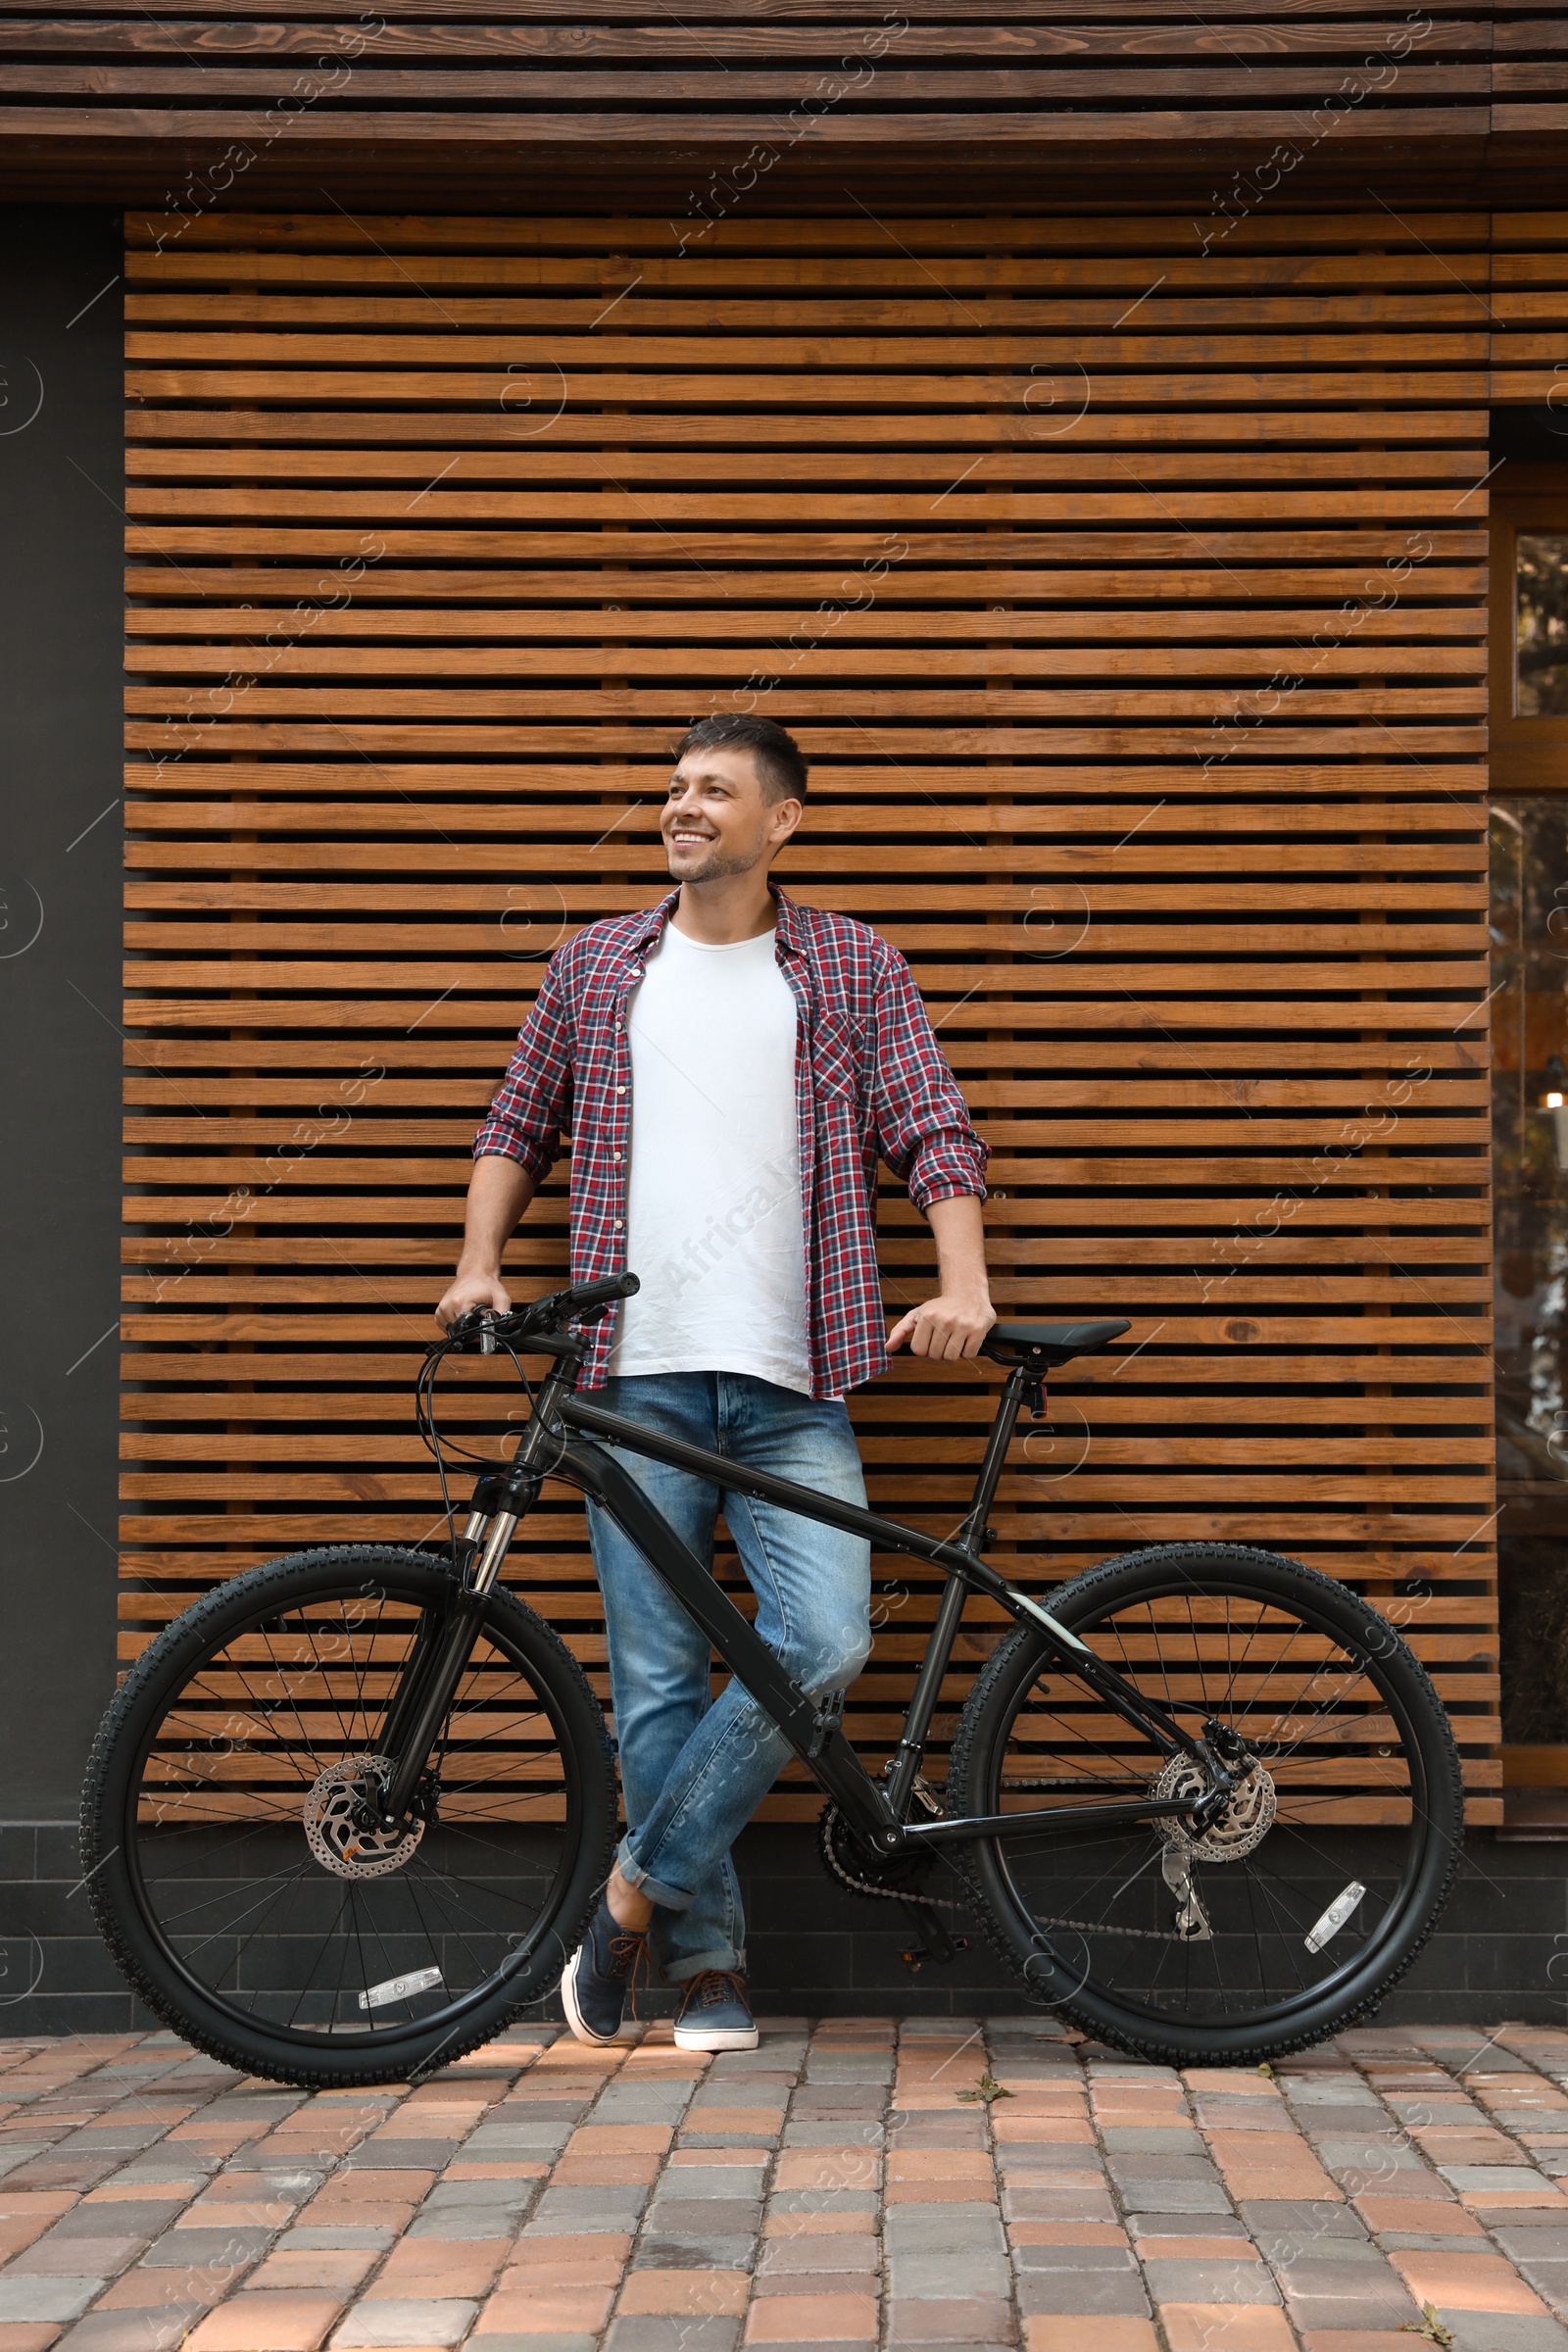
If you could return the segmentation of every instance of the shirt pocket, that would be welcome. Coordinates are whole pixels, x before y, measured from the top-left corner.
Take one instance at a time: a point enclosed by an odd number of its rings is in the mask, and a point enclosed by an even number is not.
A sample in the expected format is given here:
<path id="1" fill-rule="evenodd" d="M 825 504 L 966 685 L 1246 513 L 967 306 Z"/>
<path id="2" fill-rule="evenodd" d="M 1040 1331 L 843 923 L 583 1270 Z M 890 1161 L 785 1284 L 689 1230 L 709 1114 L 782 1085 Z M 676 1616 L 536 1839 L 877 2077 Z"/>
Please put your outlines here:
<path id="1" fill-rule="evenodd" d="M 863 1129 L 870 1114 L 861 1081 L 864 1035 L 853 1021 L 836 1012 L 818 1012 L 813 1020 L 811 1038 L 811 1065 L 813 1092 L 820 1112 L 854 1112 Z"/>

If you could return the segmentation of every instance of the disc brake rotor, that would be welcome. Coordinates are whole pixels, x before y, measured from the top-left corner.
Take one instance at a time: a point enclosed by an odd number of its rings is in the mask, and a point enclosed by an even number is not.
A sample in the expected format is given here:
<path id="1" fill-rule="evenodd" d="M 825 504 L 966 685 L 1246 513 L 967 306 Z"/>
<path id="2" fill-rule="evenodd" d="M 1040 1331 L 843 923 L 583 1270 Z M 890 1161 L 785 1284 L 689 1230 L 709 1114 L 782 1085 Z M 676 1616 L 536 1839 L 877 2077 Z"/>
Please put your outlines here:
<path id="1" fill-rule="evenodd" d="M 1256 1761 L 1234 1791 L 1225 1809 L 1197 1837 L 1185 1822 L 1173 1817 L 1160 1818 L 1155 1825 L 1168 1845 L 1216 1863 L 1236 1862 L 1253 1851 L 1274 1824 L 1278 1801 L 1272 1777 Z M 1202 1797 L 1209 1786 L 1200 1764 L 1185 1754 L 1172 1758 L 1153 1783 L 1151 1793 L 1158 1798 Z"/>
<path id="2" fill-rule="evenodd" d="M 385 1876 L 407 1864 L 422 1838 L 425 1822 L 416 1819 L 406 1829 L 386 1831 L 358 1825 L 355 1816 L 365 1789 L 383 1795 L 392 1776 L 388 1760 L 372 1755 L 344 1756 L 321 1773 L 307 1793 L 302 1810 L 305 1832 L 313 1856 L 331 1874 L 349 1880 L 368 1880 Z"/>

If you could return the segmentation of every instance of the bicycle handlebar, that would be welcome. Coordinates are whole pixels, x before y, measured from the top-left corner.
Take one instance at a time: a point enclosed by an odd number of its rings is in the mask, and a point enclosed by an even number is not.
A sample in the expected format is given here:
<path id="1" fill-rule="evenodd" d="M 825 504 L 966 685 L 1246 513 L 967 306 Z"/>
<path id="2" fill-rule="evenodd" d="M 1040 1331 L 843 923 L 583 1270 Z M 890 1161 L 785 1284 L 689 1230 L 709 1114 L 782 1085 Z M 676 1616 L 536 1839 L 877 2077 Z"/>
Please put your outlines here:
<path id="1" fill-rule="evenodd" d="M 526 1339 L 561 1332 L 573 1322 L 597 1322 L 611 1304 L 636 1294 L 640 1288 L 639 1278 L 630 1272 L 562 1289 L 502 1316 L 484 1308 L 474 1308 L 454 1323 L 450 1336 L 458 1351 L 495 1352 L 498 1343 L 518 1344 Z"/>

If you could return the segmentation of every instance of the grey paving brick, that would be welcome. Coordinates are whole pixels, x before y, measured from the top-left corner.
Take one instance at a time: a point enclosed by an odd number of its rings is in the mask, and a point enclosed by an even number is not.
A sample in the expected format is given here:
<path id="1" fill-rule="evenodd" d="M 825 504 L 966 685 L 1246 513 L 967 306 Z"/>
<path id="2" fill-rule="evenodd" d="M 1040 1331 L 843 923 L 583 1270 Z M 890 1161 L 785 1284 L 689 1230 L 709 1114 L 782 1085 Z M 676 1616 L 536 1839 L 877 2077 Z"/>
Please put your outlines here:
<path id="1" fill-rule="evenodd" d="M 392 2244 L 399 2233 L 389 2226 L 346 2224 L 301 2225 L 289 2229 L 278 2241 L 278 2250 L 301 2251 L 386 2247 Z"/>
<path id="2" fill-rule="evenodd" d="M 766 2166 L 760 2163 L 753 2165 L 704 2166 L 700 2164 L 668 2167 L 661 2177 L 660 2191 L 686 2201 L 697 2199 L 733 2200 L 737 2197 L 760 2196 Z"/>
<path id="3" fill-rule="evenodd" d="M 1135 2242 L 1151 2238 L 1188 2236 L 1213 2237 L 1230 2235 L 1244 2240 L 1248 2233 L 1243 2224 L 1229 2214 L 1220 2215 L 1153 2210 L 1128 2214 L 1126 2225 L 1129 2235 Z"/>
<path id="4" fill-rule="evenodd" d="M 1114 2127 L 1103 2128 L 1101 2135 L 1106 2149 L 1114 2155 L 1149 2154 L 1165 2154 L 1173 2157 L 1205 2156 L 1204 2144 L 1198 2131 L 1185 2127 Z"/>
<path id="5" fill-rule="evenodd" d="M 1382 2266 L 1384 2258 L 1370 2238 L 1335 2237 L 1327 2233 L 1317 2236 L 1301 2231 L 1283 2233 L 1258 2232 L 1255 2241 L 1265 2259 L 1279 2269 L 1309 2268 L 1326 2262 L 1355 2265 L 1374 2270 Z M 1484 2242 L 1470 2239 L 1472 2245 Z"/>
<path id="6" fill-rule="evenodd" d="M 1437 2168 L 1442 2178 L 1460 2192 L 1481 2199 L 1489 2189 L 1508 2197 L 1530 2190 L 1540 2191 L 1544 2201 L 1553 2194 L 1553 2185 L 1536 2168 L 1526 2165 L 1441 2165 Z"/>
<path id="7" fill-rule="evenodd" d="M 1453 2338 L 1453 2352 L 1568 2352 L 1568 2328 L 1547 2315 L 1483 2314 L 1439 2306 L 1439 2317 Z"/>
<path id="8" fill-rule="evenodd" d="M 434 2139 L 404 2137 L 388 2134 L 368 2139 L 355 2146 L 343 2159 L 345 2170 L 418 2170 L 439 2172 L 455 2157 L 462 2142 L 455 2139 Z"/>
<path id="9" fill-rule="evenodd" d="M 774 2190 L 767 2201 L 770 2214 L 811 2213 L 830 2210 L 843 2213 L 874 2214 L 879 2210 L 880 2200 L 878 2193 L 872 2189 L 825 2188 L 803 2188 L 799 2189 Z"/>
<path id="10" fill-rule="evenodd" d="M 1003 2230 L 995 2206 L 989 2202 L 958 2200 L 949 2203 L 922 2203 L 889 2207 L 884 2220 L 884 2236 L 890 2249 L 1004 2250 Z"/>
<path id="11" fill-rule="evenodd" d="M 509 2238 L 514 2233 L 519 2209 L 513 2207 L 453 2205 L 428 2213 L 422 2210 L 416 2214 L 405 2234 L 412 2238 L 433 2239 L 446 2242 L 463 2242 Z"/>
<path id="12" fill-rule="evenodd" d="M 1240 2200 L 1239 2212 L 1271 2261 L 1291 2259 L 1286 2249 L 1298 2243 L 1304 2248 L 1325 2241 L 1368 2241 L 1366 2226 L 1352 2207 L 1325 2198 L 1321 2200 Z"/>
<path id="13" fill-rule="evenodd" d="M 544 2332 L 524 2334 L 484 2330 L 482 2319 L 469 2340 L 474 2352 L 596 2352 L 601 2339 L 595 2334 Z"/>
<path id="14" fill-rule="evenodd" d="M 1205 2155 L 1183 2155 L 1158 2151 L 1129 2151 L 1110 2155 L 1107 2159 L 1107 2170 L 1116 2181 L 1139 2181 L 1153 2179 L 1176 2181 L 1216 2181 L 1219 2177 L 1215 2164 Z"/>
<path id="15" fill-rule="evenodd" d="M 636 2185 L 609 2187 L 547 2187 L 529 2220 L 527 2230 L 530 2235 L 548 2232 L 563 2233 L 629 2230 L 635 2227 L 651 2192 L 644 2186 Z"/>
<path id="16" fill-rule="evenodd" d="M 875 2277 L 881 2268 L 877 2243 L 873 2235 L 814 2233 L 805 2237 L 764 2239 L 759 2249 L 756 2270 L 760 2281 L 784 2275 L 832 2273 Z"/>
<path id="17" fill-rule="evenodd" d="M 1135 2259 L 1129 2247 L 1112 2243 L 1086 2245 L 1018 2245 L 1012 2249 L 1012 2261 L 1019 2274 L 1047 2271 L 1054 2272 L 1123 2271 L 1132 2272 L 1136 2267 Z"/>
<path id="18" fill-rule="evenodd" d="M 447 2346 L 459 2343 L 471 2326 L 479 2305 L 464 2298 L 415 2298 L 377 2297 L 351 2308 L 332 2333 L 331 2344 L 342 2347 Z"/>
<path id="19" fill-rule="evenodd" d="M 439 2180 L 429 2191 L 420 2209 L 423 2214 L 454 2207 L 471 2208 L 483 2206 L 519 2207 L 529 2202 L 539 2189 L 539 2178 L 520 2178 L 510 2179 Z"/>
<path id="20" fill-rule="evenodd" d="M 690 2103 L 694 2085 L 690 2080 L 677 2080 L 666 2082 L 612 2081 L 593 2109 L 594 2125 L 676 2122 Z"/>
<path id="21" fill-rule="evenodd" d="M 1026 2314 L 1058 2314 L 1119 2316 L 1144 2316 L 1150 2307 L 1143 2280 L 1135 2269 L 1115 2272 L 1032 2272 L 1020 2276 L 1017 2284 L 1018 2307 Z"/>
<path id="22" fill-rule="evenodd" d="M 1092 2146 L 1047 2141 L 1033 2142 L 1010 2142 L 997 2150 L 997 2166 L 1000 2174 L 1052 2172 L 1101 2175 L 1102 2167 L 1098 2151 Z M 1139 2160 L 1130 2156 L 1126 2161 L 1131 2165 Z"/>
<path id="23" fill-rule="evenodd" d="M 228 2227 L 171 2229 L 148 2248 L 141 2260 L 147 2268 L 171 2268 L 212 2264 L 241 2266 L 253 2264 L 267 2251 L 275 2232 L 263 2225 L 233 2225 Z"/>
<path id="24" fill-rule="evenodd" d="M 478 2128 L 464 2149 L 466 2161 L 495 2162 L 515 2156 L 537 2160 L 559 2155 L 569 2139 L 576 2123 L 548 2119 Z"/>
<path id="25" fill-rule="evenodd" d="M 57 2340 L 63 2352 L 173 2352 L 204 2314 L 208 2306 L 194 2301 L 152 2308 L 89 2312 Z"/>
<path id="26" fill-rule="evenodd" d="M 1397 2328 L 1421 2316 L 1398 2274 L 1390 2266 L 1359 2261 L 1319 2260 L 1294 2264 L 1279 2274 L 1288 2306 L 1298 2327 L 1313 2328 L 1373 2327 Z"/>
<path id="27" fill-rule="evenodd" d="M 649 2211 L 649 2227 L 663 2234 L 720 2234 L 755 2233 L 760 2222 L 761 2205 L 759 2198 L 672 2195 L 661 2190 Z M 825 2190 L 794 2192 L 802 2198 L 816 2196 L 825 2205 L 843 2192 Z"/>
<path id="28" fill-rule="evenodd" d="M 969 2344 L 1009 2340 L 1012 2312 L 1005 2301 L 981 2295 L 963 2296 L 942 2301 L 890 2301 L 887 2313 L 887 2333 L 889 2344 L 958 2342 Z"/>
<path id="29" fill-rule="evenodd" d="M 76 2318 L 98 2294 L 108 2281 L 94 2277 L 17 2277 L 9 2271 L 0 2276 L 0 2323 L 63 2321 Z"/>
<path id="30" fill-rule="evenodd" d="M 1129 2180 L 1119 2183 L 1123 2203 L 1129 2212 L 1219 2214 L 1229 2213 L 1229 2200 L 1218 2180 L 1161 2179 Z"/>
<path id="31" fill-rule="evenodd" d="M 1278 2304 L 1282 2297 L 1264 2265 L 1244 2256 L 1232 2262 L 1215 2257 L 1186 2258 L 1155 2257 L 1145 2262 L 1145 2273 L 1151 2291 L 1157 2302 Z"/>
<path id="32" fill-rule="evenodd" d="M 824 2120 L 799 2121 L 792 2115 L 782 2132 L 782 2144 L 787 2147 L 833 2146 L 863 2146 L 879 2150 L 885 2143 L 887 2136 L 881 2122 L 857 2119 L 847 2131 L 844 2121 Z"/>
<path id="33" fill-rule="evenodd" d="M 1568 2260 L 1538 2260 L 1527 2257 L 1518 2261 L 1518 2268 L 1526 2280 L 1544 2300 L 1559 2311 L 1568 2309 Z"/>
<path id="34" fill-rule="evenodd" d="M 101 2234 L 111 2230 L 114 2234 L 141 2233 L 150 2239 L 161 2231 L 171 2218 L 172 2207 L 168 2199 L 119 2199 L 84 2203 L 60 2216 L 51 2226 L 48 2234 L 51 2239 Z"/>
<path id="35" fill-rule="evenodd" d="M 732 2352 L 740 2337 L 741 2324 L 738 2320 L 713 2316 L 697 2319 L 673 2316 L 632 2315 L 614 2320 L 605 2340 L 606 2352 Z"/>
<path id="36" fill-rule="evenodd" d="M 1012 2284 L 1005 2257 L 968 2248 L 961 2251 L 941 2249 L 894 2251 L 887 2257 L 888 2292 L 896 2298 L 949 2299 L 970 2294 L 1006 2298 Z"/>
<path id="37" fill-rule="evenodd" d="M 662 2231 L 651 2222 L 639 2238 L 633 2254 L 633 2268 L 750 2270 L 760 2243 L 754 2234 L 742 2232 L 711 2234 Z M 813 2245 L 826 2242 L 812 2239 Z"/>
<path id="38" fill-rule="evenodd" d="M 14 2258 L 8 2266 L 6 2276 L 80 2276 L 88 2273 L 110 2278 L 137 2259 L 150 2241 L 148 2235 L 60 2234 L 51 2231 Z M 115 2208 L 96 2207 L 101 2227 Z"/>

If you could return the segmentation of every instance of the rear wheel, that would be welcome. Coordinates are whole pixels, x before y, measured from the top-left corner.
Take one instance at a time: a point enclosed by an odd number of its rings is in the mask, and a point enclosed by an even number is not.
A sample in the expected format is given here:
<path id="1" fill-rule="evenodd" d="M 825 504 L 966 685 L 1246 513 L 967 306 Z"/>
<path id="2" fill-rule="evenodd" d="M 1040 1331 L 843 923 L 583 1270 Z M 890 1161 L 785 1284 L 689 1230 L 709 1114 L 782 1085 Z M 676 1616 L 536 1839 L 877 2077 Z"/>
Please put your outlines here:
<path id="1" fill-rule="evenodd" d="M 456 1589 L 450 1571 L 433 1555 L 388 1547 L 351 1546 L 293 1555 L 240 1576 L 185 1612 L 154 1642 L 119 1690 L 93 1748 L 82 1804 L 82 1862 L 99 1926 L 131 1984 L 160 2017 L 205 2050 L 250 2072 L 315 2087 L 406 2079 L 480 2044 L 555 1985 L 610 1866 L 614 1818 L 613 1773 L 602 1712 L 579 1667 L 551 1629 L 509 1592 L 492 1591 L 407 1830 L 389 1835 L 365 1829 L 356 1800 L 383 1770 L 374 1751 L 392 1695 L 418 1635 L 441 1621 Z"/>
<path id="2" fill-rule="evenodd" d="M 1348 1589 L 1286 1558 L 1238 1546 L 1165 1545 L 1100 1566 L 1052 1595 L 1052 1614 L 1135 1686 L 1174 1706 L 1188 1733 L 1212 1717 L 1242 1739 L 1253 1761 L 1228 1811 L 1200 1835 L 1173 1821 L 994 1839 L 956 1849 L 993 1944 L 1033 1992 L 1097 2036 L 1174 2062 L 1277 2054 L 1308 2044 L 1375 2005 L 1411 1963 L 1434 1928 L 1458 1864 L 1463 1822 L 1459 1763 L 1446 1714 L 1430 1680 L 1394 1629 Z M 971 1694 L 954 1748 L 948 1810 L 979 1816 L 1158 1792 L 1177 1795 L 1201 1773 L 1183 1756 L 1173 1761 L 1050 1660 L 1042 1635 L 1023 1627 L 997 1649 Z"/>

